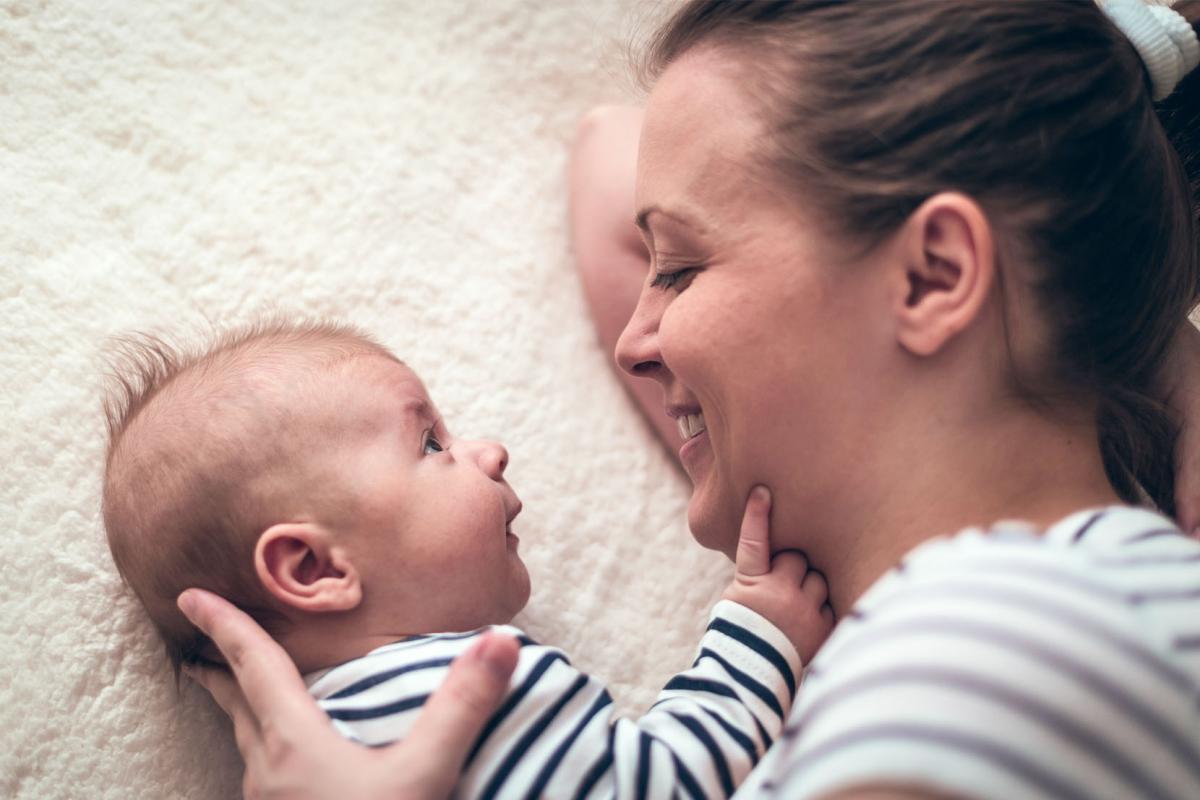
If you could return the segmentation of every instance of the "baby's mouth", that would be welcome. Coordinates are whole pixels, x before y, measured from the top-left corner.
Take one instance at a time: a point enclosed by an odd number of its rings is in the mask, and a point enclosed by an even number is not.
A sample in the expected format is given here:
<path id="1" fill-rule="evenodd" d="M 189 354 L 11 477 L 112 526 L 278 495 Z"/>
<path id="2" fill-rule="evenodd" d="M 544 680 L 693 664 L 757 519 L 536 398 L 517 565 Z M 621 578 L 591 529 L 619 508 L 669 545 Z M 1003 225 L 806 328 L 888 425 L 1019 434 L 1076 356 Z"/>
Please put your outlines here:
<path id="1" fill-rule="evenodd" d="M 706 427 L 703 412 L 699 411 L 695 413 L 684 414 L 676 418 L 676 421 L 681 438 L 685 441 L 692 439 L 705 431 Z"/>

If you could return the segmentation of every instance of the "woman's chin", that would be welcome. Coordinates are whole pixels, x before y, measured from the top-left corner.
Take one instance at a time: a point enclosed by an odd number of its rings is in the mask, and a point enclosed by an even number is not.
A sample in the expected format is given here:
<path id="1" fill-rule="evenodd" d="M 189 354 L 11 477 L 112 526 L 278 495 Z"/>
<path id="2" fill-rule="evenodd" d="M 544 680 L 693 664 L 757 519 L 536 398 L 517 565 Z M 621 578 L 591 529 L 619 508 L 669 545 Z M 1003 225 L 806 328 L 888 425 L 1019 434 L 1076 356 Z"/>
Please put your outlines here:
<path id="1" fill-rule="evenodd" d="M 704 548 L 722 552 L 732 561 L 735 556 L 740 526 L 740 515 L 731 515 L 727 509 L 722 508 L 726 503 L 712 502 L 710 487 L 696 486 L 688 506 L 687 515 L 689 528 L 694 539 Z"/>

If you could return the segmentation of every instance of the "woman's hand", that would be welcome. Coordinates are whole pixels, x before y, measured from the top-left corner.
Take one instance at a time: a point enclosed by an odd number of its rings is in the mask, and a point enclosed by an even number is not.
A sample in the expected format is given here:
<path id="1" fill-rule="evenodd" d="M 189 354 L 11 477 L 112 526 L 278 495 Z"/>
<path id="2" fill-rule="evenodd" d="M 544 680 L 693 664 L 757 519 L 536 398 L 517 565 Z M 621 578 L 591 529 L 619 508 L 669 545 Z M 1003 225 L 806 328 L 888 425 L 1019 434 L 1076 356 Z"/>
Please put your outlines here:
<path id="1" fill-rule="evenodd" d="M 1193 536 L 1200 536 L 1200 444 L 1200 332 L 1189 321 L 1185 321 L 1184 327 L 1173 343 L 1168 365 L 1171 385 L 1167 401 L 1181 428 L 1175 454 L 1175 494 L 1177 519 L 1181 527 Z"/>
<path id="2" fill-rule="evenodd" d="M 179 609 L 217 645 L 232 670 L 192 667 L 186 673 L 205 688 L 233 721 L 238 748 L 245 762 L 243 789 L 246 798 L 329 799 L 389 798 L 428 799 L 447 797 L 458 778 L 465 755 L 503 696 L 517 660 L 518 643 L 510 637 L 490 633 L 453 663 L 445 683 L 429 699 L 407 739 L 386 748 L 369 749 L 342 739 L 310 696 L 290 657 L 251 618 L 223 599 L 206 591 L 190 589 L 179 596 Z"/>

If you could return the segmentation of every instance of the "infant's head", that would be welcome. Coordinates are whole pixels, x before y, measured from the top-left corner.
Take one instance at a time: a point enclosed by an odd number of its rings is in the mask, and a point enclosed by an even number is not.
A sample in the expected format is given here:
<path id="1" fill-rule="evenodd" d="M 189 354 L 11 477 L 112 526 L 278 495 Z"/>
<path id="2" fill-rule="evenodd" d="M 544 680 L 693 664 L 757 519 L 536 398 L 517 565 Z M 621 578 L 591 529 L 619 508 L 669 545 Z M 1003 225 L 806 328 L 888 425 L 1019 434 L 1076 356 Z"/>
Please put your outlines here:
<path id="1" fill-rule="evenodd" d="M 503 477 L 508 455 L 500 444 L 454 438 L 447 432 L 418 376 L 385 348 L 349 327 L 328 324 L 271 322 L 226 333 L 202 351 L 178 351 L 151 337 L 126 338 L 114 386 L 106 404 L 110 436 L 103 488 L 103 517 L 114 561 L 157 625 L 173 663 L 219 658 L 212 646 L 177 610 L 174 599 L 186 587 L 208 588 L 247 610 L 284 644 L 304 670 L 339 662 L 409 634 L 468 629 L 509 621 L 528 599 L 529 579 L 508 526 L 521 504 Z"/>

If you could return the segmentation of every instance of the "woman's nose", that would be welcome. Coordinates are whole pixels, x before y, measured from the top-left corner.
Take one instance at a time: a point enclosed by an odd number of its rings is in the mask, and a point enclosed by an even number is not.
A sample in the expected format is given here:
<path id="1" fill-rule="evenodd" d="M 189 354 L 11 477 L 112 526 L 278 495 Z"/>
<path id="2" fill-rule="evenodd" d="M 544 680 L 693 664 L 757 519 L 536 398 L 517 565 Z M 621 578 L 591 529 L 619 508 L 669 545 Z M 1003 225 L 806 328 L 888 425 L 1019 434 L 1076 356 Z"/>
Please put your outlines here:
<path id="1" fill-rule="evenodd" d="M 651 293 L 654 289 L 646 287 L 639 298 L 637 306 L 617 341 L 615 355 L 618 365 L 626 372 L 636 377 L 661 378 L 664 368 L 657 341 L 658 325 L 662 310 L 657 308 Z"/>

